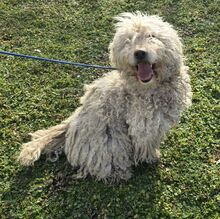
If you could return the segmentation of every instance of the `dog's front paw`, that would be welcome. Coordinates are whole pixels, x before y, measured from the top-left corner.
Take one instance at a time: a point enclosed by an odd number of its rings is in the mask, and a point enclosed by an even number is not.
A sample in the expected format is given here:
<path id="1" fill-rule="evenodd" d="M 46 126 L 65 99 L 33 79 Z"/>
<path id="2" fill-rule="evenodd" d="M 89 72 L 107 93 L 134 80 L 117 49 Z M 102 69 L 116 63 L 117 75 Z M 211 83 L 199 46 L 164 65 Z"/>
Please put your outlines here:
<path id="1" fill-rule="evenodd" d="M 160 159 L 160 151 L 157 149 L 155 149 L 154 153 L 148 155 L 146 159 L 146 162 L 151 164 L 155 164 L 159 163 Z"/>
<path id="2" fill-rule="evenodd" d="M 39 159 L 41 152 L 39 148 L 32 142 L 28 142 L 30 143 L 23 144 L 22 149 L 18 158 L 18 160 L 21 164 L 22 165 L 26 166 L 30 166 L 34 164 L 35 161 Z"/>

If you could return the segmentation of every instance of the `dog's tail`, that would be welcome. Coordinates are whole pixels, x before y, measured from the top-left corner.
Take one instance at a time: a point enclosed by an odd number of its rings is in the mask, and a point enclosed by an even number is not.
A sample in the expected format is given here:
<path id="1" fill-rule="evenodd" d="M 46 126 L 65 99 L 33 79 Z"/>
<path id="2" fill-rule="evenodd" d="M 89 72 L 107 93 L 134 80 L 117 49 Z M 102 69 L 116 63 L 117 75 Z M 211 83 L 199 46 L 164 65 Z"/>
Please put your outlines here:
<path id="1" fill-rule="evenodd" d="M 33 165 L 36 160 L 38 160 L 41 154 L 47 154 L 51 155 L 53 152 L 58 157 L 58 153 L 62 151 L 65 143 L 65 135 L 67 131 L 69 124 L 71 120 L 70 116 L 68 119 L 64 121 L 60 124 L 49 128 L 50 129 L 43 130 L 39 130 L 33 133 L 30 133 L 31 139 L 31 141 L 26 143 L 22 145 L 22 149 L 18 158 L 18 159 L 22 165 L 28 166 Z"/>

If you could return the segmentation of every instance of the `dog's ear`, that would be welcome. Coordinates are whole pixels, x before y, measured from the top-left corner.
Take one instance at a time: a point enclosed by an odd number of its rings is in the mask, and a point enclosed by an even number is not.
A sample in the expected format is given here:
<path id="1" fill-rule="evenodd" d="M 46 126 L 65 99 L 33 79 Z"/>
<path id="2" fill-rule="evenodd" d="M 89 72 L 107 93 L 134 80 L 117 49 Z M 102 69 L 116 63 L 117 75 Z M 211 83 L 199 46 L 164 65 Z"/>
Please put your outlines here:
<path id="1" fill-rule="evenodd" d="M 112 41 L 109 45 L 109 49 L 108 47 L 109 51 L 109 56 L 110 62 L 112 66 L 117 66 L 117 61 L 115 57 L 114 58 L 115 48 L 113 43 Z"/>

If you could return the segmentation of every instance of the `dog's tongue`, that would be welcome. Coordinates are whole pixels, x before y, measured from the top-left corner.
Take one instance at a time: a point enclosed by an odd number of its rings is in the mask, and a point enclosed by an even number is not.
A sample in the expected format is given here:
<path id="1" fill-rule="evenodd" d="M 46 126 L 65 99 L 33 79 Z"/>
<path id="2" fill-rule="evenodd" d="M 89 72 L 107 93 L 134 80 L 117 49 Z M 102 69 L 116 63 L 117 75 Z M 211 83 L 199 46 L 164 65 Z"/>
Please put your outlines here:
<path id="1" fill-rule="evenodd" d="M 147 81 L 151 79 L 153 74 L 152 65 L 145 63 L 139 63 L 138 66 L 138 78 L 142 81 Z"/>

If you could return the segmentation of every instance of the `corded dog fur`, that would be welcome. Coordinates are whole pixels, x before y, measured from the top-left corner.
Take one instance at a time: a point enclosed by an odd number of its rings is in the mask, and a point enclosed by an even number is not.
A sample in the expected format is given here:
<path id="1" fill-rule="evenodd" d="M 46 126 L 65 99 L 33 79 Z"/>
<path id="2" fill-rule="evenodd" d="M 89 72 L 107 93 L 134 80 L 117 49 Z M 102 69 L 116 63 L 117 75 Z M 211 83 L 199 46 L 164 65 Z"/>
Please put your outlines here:
<path id="1" fill-rule="evenodd" d="M 80 99 L 81 106 L 66 120 L 60 124 L 45 130 L 40 130 L 32 134 L 32 141 L 23 144 L 19 159 L 22 165 L 33 165 L 42 153 L 50 153 L 63 147 L 66 156 L 71 165 L 78 168 L 76 177 L 83 178 L 89 175 L 94 176 L 99 180 L 106 180 L 117 181 L 122 179 L 127 181 L 131 176 L 131 167 L 143 161 L 150 163 L 157 161 L 160 157 L 159 144 L 170 128 L 178 122 L 182 111 L 191 105 L 191 90 L 189 77 L 187 73 L 187 68 L 184 64 L 184 60 L 181 43 L 176 31 L 166 22 L 157 16 L 149 16 L 138 12 L 136 13 L 123 13 L 117 17 L 116 32 L 110 47 L 110 58 L 113 66 L 119 69 L 108 73 L 91 84 L 85 86 L 85 95 Z"/>

